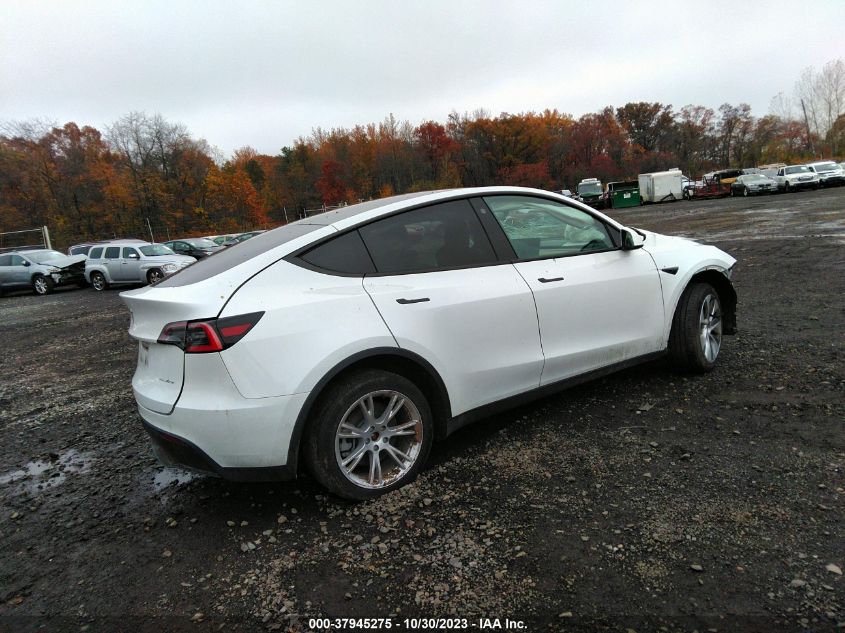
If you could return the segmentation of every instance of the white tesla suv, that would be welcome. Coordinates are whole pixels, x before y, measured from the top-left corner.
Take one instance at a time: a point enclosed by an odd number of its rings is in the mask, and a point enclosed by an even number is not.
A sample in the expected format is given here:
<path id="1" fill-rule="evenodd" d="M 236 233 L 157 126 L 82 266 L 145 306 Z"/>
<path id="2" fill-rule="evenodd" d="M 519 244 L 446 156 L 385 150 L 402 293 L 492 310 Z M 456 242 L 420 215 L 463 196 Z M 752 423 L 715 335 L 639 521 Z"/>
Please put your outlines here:
<path id="1" fill-rule="evenodd" d="M 729 279 L 735 259 L 713 246 L 628 228 L 573 199 L 537 189 L 489 187 L 408 194 L 350 206 L 275 229 L 200 261 L 155 285 L 120 294 L 132 313 L 130 335 L 139 341 L 138 365 L 132 383 L 141 416 L 160 460 L 240 481 L 294 478 L 302 461 L 332 493 L 364 500 L 413 481 L 425 461 L 432 443 L 464 425 L 504 408 L 666 353 L 685 371 L 701 372 L 713 369 L 724 335 L 735 332 L 736 295 Z"/>

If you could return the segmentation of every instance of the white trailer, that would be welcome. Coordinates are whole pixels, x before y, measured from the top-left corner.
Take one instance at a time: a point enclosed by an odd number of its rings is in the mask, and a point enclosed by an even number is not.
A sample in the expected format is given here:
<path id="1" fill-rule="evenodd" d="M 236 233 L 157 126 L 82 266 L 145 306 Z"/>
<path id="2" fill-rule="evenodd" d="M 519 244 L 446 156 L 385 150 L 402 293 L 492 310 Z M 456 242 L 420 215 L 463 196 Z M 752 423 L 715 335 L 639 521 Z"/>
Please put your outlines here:
<path id="1" fill-rule="evenodd" d="M 638 176 L 639 187 L 641 196 L 644 203 L 655 203 L 667 201 L 681 200 L 683 196 L 682 172 L 678 169 L 672 169 L 672 170 L 642 174 Z"/>

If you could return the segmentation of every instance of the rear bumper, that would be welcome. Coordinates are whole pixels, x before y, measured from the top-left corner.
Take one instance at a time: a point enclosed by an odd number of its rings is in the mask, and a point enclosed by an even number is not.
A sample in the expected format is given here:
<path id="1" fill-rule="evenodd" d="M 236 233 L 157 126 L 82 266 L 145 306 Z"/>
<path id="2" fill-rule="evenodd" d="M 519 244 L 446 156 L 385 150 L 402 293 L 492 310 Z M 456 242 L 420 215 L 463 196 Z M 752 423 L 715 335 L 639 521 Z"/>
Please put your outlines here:
<path id="1" fill-rule="evenodd" d="M 186 380 L 173 409 L 165 413 L 148 408 L 136 392 L 139 412 L 163 462 L 213 473 L 228 479 L 245 480 L 264 480 L 289 478 L 296 473 L 287 472 L 295 461 L 290 455 L 295 424 L 308 393 L 264 398 L 245 398 L 238 393 L 227 374 L 209 376 L 196 372 L 186 371 Z M 203 356 L 207 366 L 214 366 L 221 361 L 210 354 Z"/>
<path id="2" fill-rule="evenodd" d="M 144 420 L 143 425 L 150 437 L 154 454 L 163 465 L 180 467 L 205 474 L 214 475 L 233 481 L 281 481 L 294 479 L 297 475 L 294 469 L 286 465 L 258 467 L 223 467 L 206 454 L 203 450 L 191 442 L 178 436 L 161 430 Z"/>

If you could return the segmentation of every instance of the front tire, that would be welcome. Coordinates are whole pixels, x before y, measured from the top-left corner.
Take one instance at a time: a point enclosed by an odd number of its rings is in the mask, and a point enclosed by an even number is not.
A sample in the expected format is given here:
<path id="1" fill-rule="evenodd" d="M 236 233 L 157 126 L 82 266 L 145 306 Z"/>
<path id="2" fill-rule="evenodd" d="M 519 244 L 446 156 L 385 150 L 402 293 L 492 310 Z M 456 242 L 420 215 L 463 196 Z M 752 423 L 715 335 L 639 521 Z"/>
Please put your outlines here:
<path id="1" fill-rule="evenodd" d="M 94 272 L 90 274 L 91 285 L 95 291 L 103 291 L 107 289 L 109 285 L 103 274 L 100 272 Z"/>
<path id="2" fill-rule="evenodd" d="M 434 425 L 430 407 L 424 395 L 411 381 L 400 375 L 380 370 L 367 370 L 353 374 L 337 383 L 322 395 L 310 420 L 305 441 L 305 458 L 314 477 L 328 490 L 341 497 L 356 500 L 371 499 L 398 488 L 414 480 L 425 463 L 433 441 Z"/>
<path id="3" fill-rule="evenodd" d="M 669 342 L 669 353 L 674 365 L 680 370 L 695 373 L 704 373 L 712 370 L 715 366 L 721 346 L 722 336 L 722 316 L 721 305 L 718 294 L 709 283 L 693 283 L 685 291 L 680 300 L 674 316 Z"/>
<path id="4" fill-rule="evenodd" d="M 743 195 L 744 197 L 748 197 L 750 194 L 749 190 L 747 187 L 743 189 Z"/>
<path id="5" fill-rule="evenodd" d="M 33 291 L 38 295 L 46 295 L 52 292 L 54 288 L 54 283 L 51 278 L 43 275 L 36 275 L 32 280 Z"/>
<path id="6" fill-rule="evenodd" d="M 159 269 L 155 268 L 150 270 L 147 274 L 147 280 L 149 285 L 153 285 L 159 282 L 164 279 L 164 273 Z"/>

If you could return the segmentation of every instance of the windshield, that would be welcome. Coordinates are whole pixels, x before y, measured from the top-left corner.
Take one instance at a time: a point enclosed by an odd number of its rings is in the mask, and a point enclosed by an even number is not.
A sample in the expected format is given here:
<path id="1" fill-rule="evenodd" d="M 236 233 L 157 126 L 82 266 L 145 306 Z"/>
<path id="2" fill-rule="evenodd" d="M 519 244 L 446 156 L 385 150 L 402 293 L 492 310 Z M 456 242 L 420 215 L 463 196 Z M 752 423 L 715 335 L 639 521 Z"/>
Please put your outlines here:
<path id="1" fill-rule="evenodd" d="M 602 189 L 600 183 L 587 183 L 583 184 L 578 184 L 578 191 L 579 195 L 590 194 L 602 194 Z"/>
<path id="2" fill-rule="evenodd" d="M 196 248 L 205 249 L 218 247 L 216 243 L 210 239 L 204 238 L 196 238 L 192 239 L 187 239 L 183 241 Z"/>
<path id="3" fill-rule="evenodd" d="M 747 182 L 762 181 L 768 180 L 768 178 L 762 175 L 756 174 L 752 174 L 750 175 L 746 175 L 742 177 L 743 182 Z"/>
<path id="4" fill-rule="evenodd" d="M 161 244 L 152 244 L 152 245 L 139 246 L 141 252 L 146 256 L 156 256 L 175 255 L 175 253 L 169 248 Z"/>
<path id="5" fill-rule="evenodd" d="M 812 165 L 817 172 L 822 171 L 831 171 L 837 169 L 838 165 L 832 162 L 826 162 Z"/>
<path id="6" fill-rule="evenodd" d="M 50 250 L 48 251 L 38 251 L 25 255 L 32 261 L 41 264 L 53 260 L 67 257 L 58 251 Z"/>
<path id="7" fill-rule="evenodd" d="M 799 166 L 793 166 L 785 168 L 785 173 L 788 174 L 801 173 L 810 172 L 810 169 L 805 165 L 801 165 Z"/>

